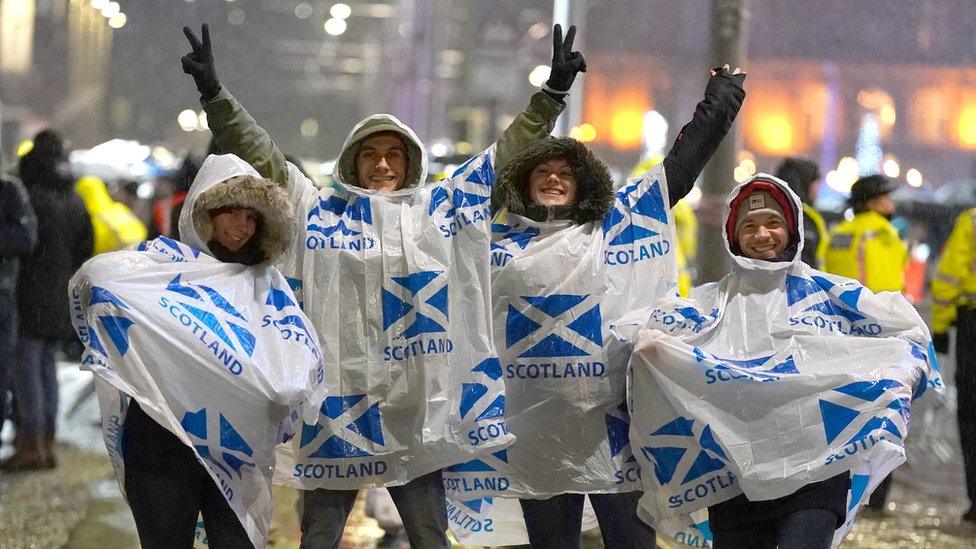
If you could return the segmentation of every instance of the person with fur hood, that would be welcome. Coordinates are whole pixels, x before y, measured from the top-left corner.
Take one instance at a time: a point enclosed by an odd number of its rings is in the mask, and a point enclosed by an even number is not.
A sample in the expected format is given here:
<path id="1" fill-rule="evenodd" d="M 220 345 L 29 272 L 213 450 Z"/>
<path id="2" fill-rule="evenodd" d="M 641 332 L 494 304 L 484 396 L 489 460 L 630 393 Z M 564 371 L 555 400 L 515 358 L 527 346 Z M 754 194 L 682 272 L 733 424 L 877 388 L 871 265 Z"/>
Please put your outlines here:
<path id="1" fill-rule="evenodd" d="M 786 182 L 767 174 L 758 174 L 730 191 L 725 207 L 724 240 L 733 262 L 730 272 L 719 281 L 693 288 L 690 298 L 661 299 L 634 338 L 631 386 L 631 443 L 644 472 L 639 513 L 667 536 L 709 538 L 716 549 L 744 547 L 822 549 L 838 545 L 852 526 L 857 512 L 880 482 L 905 459 L 904 440 L 908 433 L 912 401 L 931 388 L 941 391 L 942 383 L 927 327 L 913 306 L 898 292 L 872 292 L 855 280 L 818 271 L 801 261 L 805 241 L 803 204 Z"/>
<path id="2" fill-rule="evenodd" d="M 302 289 L 304 308 L 326 345 L 327 383 L 332 393 L 322 405 L 320 420 L 306 425 L 284 453 L 275 479 L 303 490 L 302 547 L 339 547 L 345 523 L 361 488 L 388 487 L 413 547 L 450 547 L 442 468 L 501 451 L 514 440 L 503 432 L 505 403 L 491 332 L 489 271 L 493 176 L 522 148 L 549 135 L 575 77 L 586 69 L 583 56 L 572 48 L 576 27 L 570 27 L 564 42 L 560 26 L 554 27 L 552 71 L 545 87 L 533 95 L 528 106 L 491 147 L 466 162 L 447 178 L 428 185 L 426 149 L 413 130 L 390 114 L 375 114 L 356 124 L 344 142 L 333 172 L 335 184 L 319 190 L 286 159 L 267 133 L 216 78 L 209 28 L 204 24 L 200 41 L 189 28 L 183 28 L 193 50 L 182 58 L 183 70 L 193 78 L 215 139 L 222 150 L 235 152 L 288 191 L 305 230 L 286 266 Z M 471 440 L 468 432 L 494 432 L 490 440 Z"/>
<path id="3" fill-rule="evenodd" d="M 627 442 L 627 414 L 624 406 L 626 358 L 612 345 L 608 327 L 625 312 L 648 306 L 657 298 L 677 291 L 672 206 L 692 189 L 695 180 L 730 128 L 743 101 L 745 73 L 727 66 L 714 69 L 691 121 L 682 128 L 664 162 L 615 191 L 608 167 L 582 143 L 572 138 L 546 138 L 524 148 L 499 173 L 492 199 L 500 210 L 492 221 L 492 288 L 495 342 L 499 352 L 506 393 L 506 427 L 517 439 L 504 458 L 486 463 L 507 479 L 503 491 L 484 491 L 477 496 L 519 497 L 531 547 L 578 547 L 584 499 L 588 494 L 607 547 L 632 548 L 654 546 L 655 532 L 639 521 L 635 513 L 639 495 L 638 472 Z M 466 464 L 445 473 L 446 480 L 456 476 L 460 486 L 471 486 L 479 468 Z M 450 495 L 459 502 L 475 495 L 458 490 Z"/>
<path id="4" fill-rule="evenodd" d="M 271 265 L 287 251 L 295 237 L 295 221 L 287 194 L 234 155 L 209 155 L 188 191 L 179 221 L 182 242 L 163 237 L 143 243 L 139 249 L 104 253 L 84 264 L 70 283 L 75 328 L 86 349 L 83 365 L 95 374 L 106 441 L 143 547 L 192 547 L 198 515 L 202 515 L 210 547 L 264 547 L 272 513 L 270 485 L 275 445 L 290 431 L 304 402 L 320 398 L 321 361 L 316 339 L 282 275 Z M 286 323 L 290 334 L 302 330 L 304 344 L 295 348 L 278 333 Z"/>

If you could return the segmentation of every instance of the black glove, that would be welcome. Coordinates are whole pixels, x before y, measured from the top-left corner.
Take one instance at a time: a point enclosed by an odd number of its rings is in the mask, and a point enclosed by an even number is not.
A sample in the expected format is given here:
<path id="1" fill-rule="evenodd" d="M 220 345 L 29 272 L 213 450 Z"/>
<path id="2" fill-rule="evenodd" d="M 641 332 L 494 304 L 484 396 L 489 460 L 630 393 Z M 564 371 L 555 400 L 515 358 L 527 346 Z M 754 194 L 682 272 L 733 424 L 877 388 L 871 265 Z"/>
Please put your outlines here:
<path id="1" fill-rule="evenodd" d="M 190 27 L 184 27 L 183 31 L 191 46 L 193 51 L 185 55 L 181 59 L 183 71 L 194 79 L 197 88 L 203 100 L 208 101 L 217 95 L 221 88 L 215 70 L 208 24 L 202 24 L 202 42 L 197 40 Z"/>
<path id="2" fill-rule="evenodd" d="M 550 76 L 545 85 L 550 89 L 557 92 L 565 93 L 569 91 L 576 77 L 579 72 L 586 72 L 586 61 L 580 52 L 571 50 L 577 29 L 575 25 L 570 26 L 564 42 L 562 36 L 562 30 L 560 25 L 556 24 L 553 29 L 553 53 Z"/>
<path id="3" fill-rule="evenodd" d="M 949 350 L 949 337 L 948 333 L 932 333 L 932 341 L 935 352 L 941 354 L 948 354 Z"/>

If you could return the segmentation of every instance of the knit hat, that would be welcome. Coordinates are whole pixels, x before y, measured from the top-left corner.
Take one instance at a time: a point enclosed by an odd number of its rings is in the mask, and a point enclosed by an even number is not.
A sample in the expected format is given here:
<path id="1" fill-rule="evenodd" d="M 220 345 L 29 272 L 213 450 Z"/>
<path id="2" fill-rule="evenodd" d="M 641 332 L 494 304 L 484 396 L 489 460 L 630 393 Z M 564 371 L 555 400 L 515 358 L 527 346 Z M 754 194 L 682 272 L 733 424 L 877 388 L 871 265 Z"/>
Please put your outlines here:
<path id="1" fill-rule="evenodd" d="M 782 189 L 774 183 L 760 179 L 756 179 L 742 187 L 739 193 L 731 202 L 729 216 L 726 222 L 726 234 L 733 253 L 737 254 L 741 253 L 736 234 L 739 227 L 749 216 L 761 213 L 770 213 L 781 217 L 789 233 L 791 242 L 797 239 L 797 214 L 792 205 L 790 199 Z"/>
<path id="2" fill-rule="evenodd" d="M 785 225 L 786 218 L 782 207 L 772 196 L 768 191 L 759 191 L 750 193 L 747 198 L 740 203 L 737 212 L 735 230 L 736 234 L 746 219 L 755 215 L 766 214 L 778 216 Z"/>

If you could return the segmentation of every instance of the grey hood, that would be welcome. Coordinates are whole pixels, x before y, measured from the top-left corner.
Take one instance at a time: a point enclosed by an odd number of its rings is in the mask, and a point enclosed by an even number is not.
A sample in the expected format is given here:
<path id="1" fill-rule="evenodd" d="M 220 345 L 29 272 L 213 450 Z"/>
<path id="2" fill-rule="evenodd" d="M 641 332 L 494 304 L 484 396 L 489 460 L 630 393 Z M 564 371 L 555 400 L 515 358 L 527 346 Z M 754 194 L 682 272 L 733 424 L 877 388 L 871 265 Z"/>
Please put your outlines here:
<path id="1" fill-rule="evenodd" d="M 274 183 L 261 177 L 253 167 L 235 155 L 209 155 L 199 170 L 188 192 L 179 220 L 181 240 L 191 246 L 213 255 L 208 245 L 213 233 L 213 225 L 209 212 L 214 209 L 229 206 L 239 206 L 256 210 L 262 215 L 263 221 L 260 232 L 251 237 L 260 239 L 259 245 L 266 255 L 260 265 L 270 265 L 282 257 L 294 240 L 296 232 L 296 221 L 293 208 L 285 192 Z M 240 176 L 249 178 L 227 181 Z"/>
<path id="2" fill-rule="evenodd" d="M 382 132 L 394 132 L 402 136 L 407 148 L 407 172 L 403 188 L 410 188 L 420 186 L 425 181 L 428 167 L 426 150 L 413 130 L 392 115 L 388 114 L 375 114 L 361 121 L 355 126 L 346 139 L 333 170 L 334 179 L 350 187 L 359 187 L 355 164 L 355 155 L 361 142 L 371 135 Z"/>

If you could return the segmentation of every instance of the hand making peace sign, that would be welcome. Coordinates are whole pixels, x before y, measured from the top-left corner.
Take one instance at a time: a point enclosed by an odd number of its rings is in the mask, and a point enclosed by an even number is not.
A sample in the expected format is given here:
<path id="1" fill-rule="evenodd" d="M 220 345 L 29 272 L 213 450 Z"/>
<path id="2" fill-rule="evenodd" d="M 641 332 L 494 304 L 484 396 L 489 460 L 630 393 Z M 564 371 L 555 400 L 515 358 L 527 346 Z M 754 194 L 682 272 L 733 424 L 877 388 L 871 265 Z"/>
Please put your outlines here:
<path id="1" fill-rule="evenodd" d="M 564 42 L 561 25 L 556 24 L 553 29 L 553 52 L 550 76 L 545 85 L 551 90 L 564 93 L 569 91 L 576 77 L 579 72 L 586 72 L 586 63 L 582 54 L 578 51 L 572 51 L 573 44 L 577 29 L 575 25 L 570 25 Z"/>
<path id="2" fill-rule="evenodd" d="M 181 58 L 183 71 L 194 79 L 197 88 L 204 100 L 212 99 L 220 90 L 220 85 L 215 70 L 208 24 L 202 24 L 202 42 L 197 39 L 190 27 L 183 27 L 183 31 L 192 48 L 192 52 L 185 55 Z"/>

